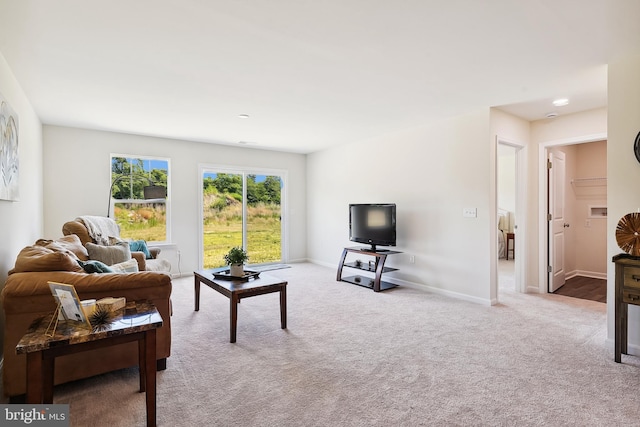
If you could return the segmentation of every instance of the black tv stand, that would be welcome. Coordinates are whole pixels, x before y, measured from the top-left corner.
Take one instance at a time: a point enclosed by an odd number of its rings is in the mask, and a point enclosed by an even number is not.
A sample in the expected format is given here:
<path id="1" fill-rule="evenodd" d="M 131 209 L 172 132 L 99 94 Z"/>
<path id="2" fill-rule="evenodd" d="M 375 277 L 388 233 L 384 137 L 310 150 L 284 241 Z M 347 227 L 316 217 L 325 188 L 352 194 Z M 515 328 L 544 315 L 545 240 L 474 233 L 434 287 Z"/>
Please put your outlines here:
<path id="1" fill-rule="evenodd" d="M 376 251 L 373 244 L 371 249 L 358 247 L 345 248 L 342 254 L 337 273 L 337 281 L 342 281 L 365 287 L 372 289 L 376 292 L 393 288 L 398 285 L 388 282 L 382 281 L 381 277 L 383 273 L 399 270 L 398 269 L 389 267 L 384 267 L 387 255 L 402 253 L 401 252 L 389 250 L 384 250 Z M 346 277 L 342 277 L 343 267 L 347 267 L 376 273 L 374 278 L 358 275 Z M 348 253 L 352 253 L 375 257 L 375 261 L 373 265 L 368 262 L 361 262 L 359 265 L 357 261 L 345 263 Z"/>
<path id="2" fill-rule="evenodd" d="M 360 247 L 362 248 L 354 248 L 360 250 L 361 252 L 372 253 L 384 254 L 401 253 L 401 252 L 394 251 L 387 249 L 381 249 L 365 247 Z"/>

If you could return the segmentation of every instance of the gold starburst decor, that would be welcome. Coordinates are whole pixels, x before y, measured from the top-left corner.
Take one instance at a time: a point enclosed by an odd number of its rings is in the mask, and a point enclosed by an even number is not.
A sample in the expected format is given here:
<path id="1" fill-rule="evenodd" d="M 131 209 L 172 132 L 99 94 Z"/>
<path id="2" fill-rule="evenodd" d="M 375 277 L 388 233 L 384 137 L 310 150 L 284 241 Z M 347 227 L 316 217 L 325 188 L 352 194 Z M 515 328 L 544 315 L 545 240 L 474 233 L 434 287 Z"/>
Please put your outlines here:
<path id="1" fill-rule="evenodd" d="M 617 225 L 615 234 L 617 243 L 622 250 L 633 256 L 640 256 L 640 213 L 634 213 L 630 213 L 622 217 L 619 221 Z"/>
<path id="2" fill-rule="evenodd" d="M 93 313 L 90 315 L 89 319 L 92 326 L 95 330 L 102 330 L 106 329 L 113 319 L 113 314 L 109 308 L 98 303 Z"/>

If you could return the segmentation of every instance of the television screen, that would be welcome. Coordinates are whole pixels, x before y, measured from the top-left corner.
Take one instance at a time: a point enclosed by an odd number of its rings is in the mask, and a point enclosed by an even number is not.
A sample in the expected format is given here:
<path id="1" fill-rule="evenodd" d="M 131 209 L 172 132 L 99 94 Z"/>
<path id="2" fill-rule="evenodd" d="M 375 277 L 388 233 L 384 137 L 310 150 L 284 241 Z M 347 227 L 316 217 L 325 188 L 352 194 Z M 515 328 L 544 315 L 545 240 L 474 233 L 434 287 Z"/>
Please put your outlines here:
<path id="1" fill-rule="evenodd" d="M 385 204 L 349 204 L 349 222 L 350 240 L 356 242 L 370 244 L 374 252 L 377 245 L 384 246 L 396 246 L 396 204 L 387 203 Z"/>

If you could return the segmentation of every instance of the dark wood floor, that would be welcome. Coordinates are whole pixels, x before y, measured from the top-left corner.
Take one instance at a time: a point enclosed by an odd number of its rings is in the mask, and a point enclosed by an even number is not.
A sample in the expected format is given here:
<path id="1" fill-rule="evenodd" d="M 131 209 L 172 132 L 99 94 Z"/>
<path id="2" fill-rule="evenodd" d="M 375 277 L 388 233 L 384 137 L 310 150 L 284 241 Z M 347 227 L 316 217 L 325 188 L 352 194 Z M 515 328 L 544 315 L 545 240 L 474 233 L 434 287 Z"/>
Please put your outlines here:
<path id="1" fill-rule="evenodd" d="M 607 281 L 603 279 L 597 279 L 579 276 L 576 276 L 566 281 L 564 285 L 554 292 L 554 294 L 589 300 L 606 303 Z"/>

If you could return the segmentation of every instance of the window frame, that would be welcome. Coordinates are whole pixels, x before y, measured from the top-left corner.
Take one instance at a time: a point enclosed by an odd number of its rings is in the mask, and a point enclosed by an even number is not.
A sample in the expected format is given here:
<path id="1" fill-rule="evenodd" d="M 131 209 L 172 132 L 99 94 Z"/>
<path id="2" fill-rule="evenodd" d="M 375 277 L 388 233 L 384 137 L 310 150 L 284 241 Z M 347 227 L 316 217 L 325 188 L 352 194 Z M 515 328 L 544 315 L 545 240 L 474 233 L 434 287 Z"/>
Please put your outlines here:
<path id="1" fill-rule="evenodd" d="M 198 228 L 198 268 L 203 270 L 204 248 L 204 218 L 203 213 L 204 207 L 203 202 L 204 194 L 202 182 L 204 174 L 208 172 L 222 173 L 243 175 L 243 182 L 246 182 L 246 175 L 268 175 L 279 176 L 281 179 L 280 207 L 281 223 L 281 258 L 280 262 L 285 263 L 289 261 L 289 215 L 288 211 L 289 171 L 285 169 L 278 169 L 255 167 L 236 166 L 220 164 L 200 163 L 198 166 L 198 186 L 199 208 L 198 213 L 199 217 Z M 246 247 L 246 221 L 247 217 L 246 212 L 246 185 L 243 185 L 243 247 Z"/>
<path id="2" fill-rule="evenodd" d="M 167 168 L 166 198 L 162 200 L 154 199 L 156 203 L 164 203 L 165 207 L 165 240 L 159 241 L 153 241 L 147 242 L 157 245 L 167 244 L 171 242 L 171 198 L 171 159 L 166 157 L 145 155 L 140 155 L 117 153 L 110 153 L 109 167 L 110 205 L 108 215 L 115 220 L 113 213 L 114 208 L 116 203 L 148 204 L 150 201 L 146 199 L 118 199 L 114 198 L 112 193 L 113 189 L 111 187 L 113 183 L 113 158 L 124 158 L 129 161 L 134 160 L 142 160 L 144 164 L 145 160 L 153 161 L 159 161 L 166 162 Z"/>

